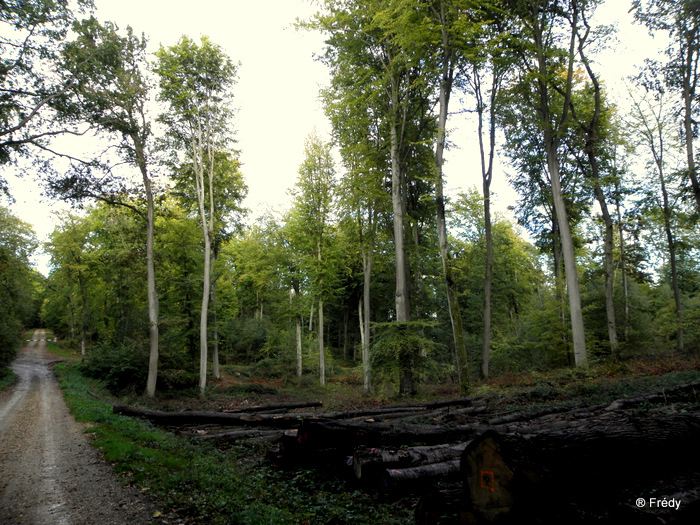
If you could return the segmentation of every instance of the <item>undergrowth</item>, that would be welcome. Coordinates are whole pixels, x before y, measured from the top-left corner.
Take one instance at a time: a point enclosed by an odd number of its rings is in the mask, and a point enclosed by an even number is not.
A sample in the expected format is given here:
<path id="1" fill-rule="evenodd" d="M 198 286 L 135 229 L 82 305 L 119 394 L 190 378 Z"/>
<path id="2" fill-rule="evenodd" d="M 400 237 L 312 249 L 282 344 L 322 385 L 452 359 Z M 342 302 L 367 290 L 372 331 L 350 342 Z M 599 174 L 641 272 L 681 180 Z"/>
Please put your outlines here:
<path id="1" fill-rule="evenodd" d="M 12 385 L 13 385 L 16 379 L 16 374 L 9 368 L 0 368 L 0 393 L 4 391 Z"/>
<path id="2" fill-rule="evenodd" d="M 229 524 L 370 523 L 393 525 L 412 523 L 411 509 L 379 502 L 361 493 L 352 491 L 334 478 L 315 471 L 300 470 L 278 473 L 263 462 L 265 447 L 234 447 L 224 452 L 207 445 L 195 444 L 156 427 L 148 422 L 113 414 L 111 400 L 102 383 L 82 376 L 77 368 L 67 363 L 60 363 L 56 369 L 68 405 L 75 418 L 90 425 L 87 431 L 94 436 L 93 444 L 103 451 L 104 457 L 127 482 L 155 496 L 166 510 L 177 509 L 178 514 L 195 523 Z"/>

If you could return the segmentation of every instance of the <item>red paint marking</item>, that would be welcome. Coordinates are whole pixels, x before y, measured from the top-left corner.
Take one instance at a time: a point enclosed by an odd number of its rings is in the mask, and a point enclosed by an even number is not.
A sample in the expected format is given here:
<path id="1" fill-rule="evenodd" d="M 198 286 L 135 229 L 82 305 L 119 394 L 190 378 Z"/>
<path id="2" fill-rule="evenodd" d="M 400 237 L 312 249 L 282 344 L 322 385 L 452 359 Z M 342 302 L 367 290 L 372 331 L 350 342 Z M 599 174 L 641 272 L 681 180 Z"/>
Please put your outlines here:
<path id="1" fill-rule="evenodd" d="M 489 471 L 481 470 L 480 472 L 481 486 L 482 488 L 486 488 L 493 492 L 495 491 L 494 478 L 493 471 Z"/>

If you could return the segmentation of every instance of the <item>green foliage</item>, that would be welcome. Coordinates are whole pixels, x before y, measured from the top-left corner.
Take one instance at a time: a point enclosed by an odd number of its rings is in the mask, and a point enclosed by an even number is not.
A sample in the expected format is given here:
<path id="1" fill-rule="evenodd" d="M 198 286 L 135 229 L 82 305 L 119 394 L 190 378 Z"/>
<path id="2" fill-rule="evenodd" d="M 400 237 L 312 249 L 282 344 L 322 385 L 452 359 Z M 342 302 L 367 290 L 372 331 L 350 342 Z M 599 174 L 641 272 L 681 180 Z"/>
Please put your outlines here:
<path id="1" fill-rule="evenodd" d="M 0 370 L 13 360 L 16 350 L 20 344 L 22 331 L 38 323 L 38 304 L 37 297 L 41 295 L 42 279 L 31 267 L 30 256 L 37 247 L 35 235 L 30 226 L 13 215 L 4 207 L 0 205 Z"/>
<path id="2" fill-rule="evenodd" d="M 39 145 L 45 147 L 45 138 L 73 130 L 66 120 L 72 115 L 65 98 L 66 78 L 56 66 L 60 49 L 76 16 L 93 6 L 92 0 L 33 0 L 0 3 L 0 33 L 2 37 L 2 53 L 0 57 L 0 156 L 0 166 L 30 151 L 30 146 Z M 0 192 L 7 191 L 4 178 L 0 174 Z"/>
<path id="3" fill-rule="evenodd" d="M 8 388 L 13 385 L 16 380 L 17 376 L 12 370 L 8 368 L 2 367 L 0 370 L 0 393 L 4 392 Z"/>
<path id="4" fill-rule="evenodd" d="M 144 388 L 146 380 L 148 356 L 144 349 L 128 345 L 122 345 L 114 347 L 105 345 L 92 350 L 87 358 L 83 359 L 79 366 L 79 370 L 88 377 L 101 380 L 111 392 L 117 393 L 129 387 L 139 390 Z"/>
<path id="5" fill-rule="evenodd" d="M 371 361 L 372 381 L 377 384 L 394 383 L 403 374 L 412 372 L 416 381 L 428 372 L 430 361 L 428 356 L 436 350 L 438 346 L 432 338 L 426 336 L 426 332 L 435 327 L 434 323 L 422 321 L 404 322 L 374 323 L 377 334 L 372 348 Z"/>

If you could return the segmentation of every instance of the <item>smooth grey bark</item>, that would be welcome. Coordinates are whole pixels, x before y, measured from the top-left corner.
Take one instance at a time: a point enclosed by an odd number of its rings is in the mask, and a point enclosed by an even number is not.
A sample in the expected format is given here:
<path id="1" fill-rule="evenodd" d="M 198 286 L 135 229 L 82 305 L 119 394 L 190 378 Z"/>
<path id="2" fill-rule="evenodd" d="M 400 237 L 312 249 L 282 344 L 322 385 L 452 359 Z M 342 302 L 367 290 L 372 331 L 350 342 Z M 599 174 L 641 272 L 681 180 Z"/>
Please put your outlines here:
<path id="1" fill-rule="evenodd" d="M 407 323 L 411 321 L 410 311 L 409 284 L 404 232 L 405 200 L 404 181 L 399 154 L 399 134 L 398 125 L 399 97 L 397 79 L 391 78 L 391 107 L 393 112 L 390 128 L 390 149 L 392 180 L 391 194 L 392 198 L 393 224 L 393 230 L 395 253 L 395 295 L 396 323 Z M 413 395 L 416 390 L 411 356 L 405 356 L 401 359 L 399 377 L 399 394 L 404 395 Z"/>
<path id="2" fill-rule="evenodd" d="M 588 365 L 579 283 L 571 229 L 564 199 L 561 181 L 559 156 L 560 135 L 569 121 L 569 110 L 573 80 L 575 39 L 575 30 L 578 20 L 577 2 L 575 2 L 570 22 L 572 27 L 568 56 L 567 72 L 562 104 L 563 110 L 556 123 L 553 123 L 550 107 L 552 101 L 548 79 L 550 74 L 545 45 L 546 28 L 545 15 L 540 15 L 540 2 L 537 1 L 530 3 L 533 11 L 531 29 L 534 42 L 537 62 L 538 76 L 536 83 L 539 97 L 537 110 L 543 125 L 543 139 L 551 185 L 553 202 L 559 228 L 569 304 L 573 343 L 574 364 L 585 369 Z"/>
<path id="3" fill-rule="evenodd" d="M 363 246 L 361 251 L 363 266 L 363 296 L 360 307 L 360 327 L 362 340 L 363 389 L 365 393 L 371 393 L 370 362 L 370 335 L 371 295 L 371 276 L 373 261 L 373 249 L 368 249 Z"/>
<path id="4" fill-rule="evenodd" d="M 141 173 L 147 202 L 146 227 L 147 292 L 149 323 L 149 360 L 147 381 L 145 393 L 149 397 L 154 397 L 156 391 L 159 356 L 159 299 L 156 284 L 154 252 L 155 206 L 151 182 L 148 172 L 148 167 L 144 142 L 137 132 L 130 135 L 133 146 L 137 165 Z M 145 122 L 145 117 L 141 111 L 141 119 Z"/>

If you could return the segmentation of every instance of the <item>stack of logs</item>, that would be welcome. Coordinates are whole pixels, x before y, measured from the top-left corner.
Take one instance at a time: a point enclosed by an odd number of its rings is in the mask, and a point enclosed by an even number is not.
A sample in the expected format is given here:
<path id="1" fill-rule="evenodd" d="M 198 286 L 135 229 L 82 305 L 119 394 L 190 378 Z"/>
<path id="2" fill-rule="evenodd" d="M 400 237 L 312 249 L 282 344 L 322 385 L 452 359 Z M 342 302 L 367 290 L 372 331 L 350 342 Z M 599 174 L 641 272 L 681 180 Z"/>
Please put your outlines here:
<path id="1" fill-rule="evenodd" d="M 320 403 L 257 407 L 233 413 L 197 412 L 158 412 L 119 406 L 114 412 L 145 417 L 157 423 L 182 428 L 194 439 L 226 443 L 247 439 L 264 440 L 279 444 L 268 452 L 268 459 L 279 468 L 320 467 L 387 499 L 414 494 L 419 497 L 415 513 L 417 523 L 624 523 L 700 523 L 700 413 L 698 398 L 700 383 L 691 383 L 644 395 L 622 399 L 606 405 L 568 407 L 554 406 L 534 412 L 494 414 L 485 398 L 469 398 L 431 403 L 408 404 L 338 413 L 291 412 L 303 408 L 319 407 Z M 256 427 L 231 431 L 231 426 Z"/>

